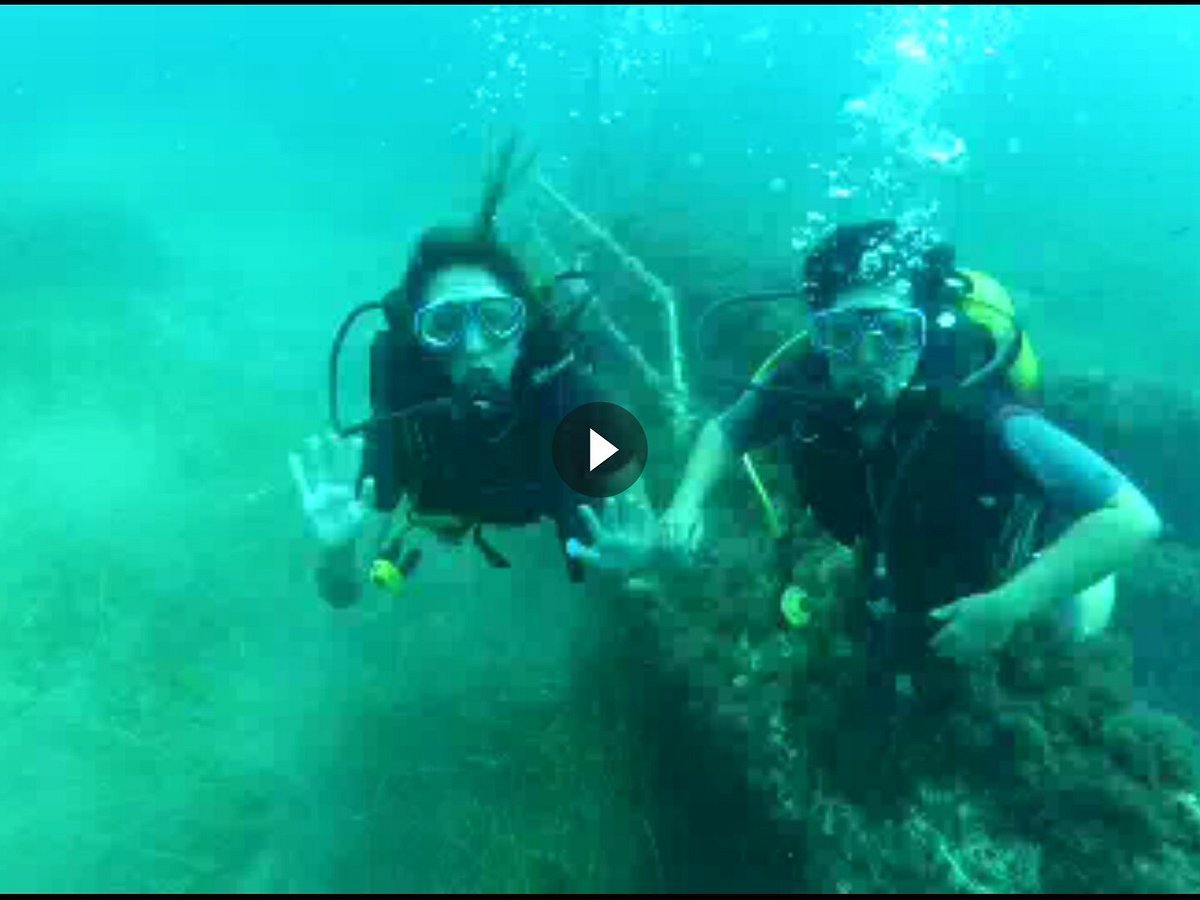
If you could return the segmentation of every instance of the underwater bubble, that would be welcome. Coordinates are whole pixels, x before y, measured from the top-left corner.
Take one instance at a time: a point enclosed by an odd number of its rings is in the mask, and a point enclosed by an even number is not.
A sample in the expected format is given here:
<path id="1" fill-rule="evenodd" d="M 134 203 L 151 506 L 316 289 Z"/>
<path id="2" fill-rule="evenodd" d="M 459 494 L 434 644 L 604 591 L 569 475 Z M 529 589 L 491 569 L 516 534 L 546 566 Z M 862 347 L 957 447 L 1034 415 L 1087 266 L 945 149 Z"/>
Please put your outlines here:
<path id="1" fill-rule="evenodd" d="M 767 42 L 771 36 L 771 30 L 769 26 L 763 25 L 755 28 L 740 35 L 737 39 L 739 43 L 747 44 Z"/>
<path id="2" fill-rule="evenodd" d="M 831 186 L 827 195 L 832 199 L 848 199 L 854 196 L 854 189 L 840 186 Z"/>
<path id="3" fill-rule="evenodd" d="M 873 188 L 880 190 L 889 190 L 892 186 L 893 176 L 889 170 L 882 167 L 875 167 L 868 176 L 868 181 Z"/>
<path id="4" fill-rule="evenodd" d="M 704 161 L 703 155 L 697 152 L 688 153 L 687 160 L 687 164 L 693 168 L 698 168 L 702 166 Z"/>
<path id="5" fill-rule="evenodd" d="M 865 115 L 869 113 L 871 109 L 869 102 L 865 99 L 861 98 L 856 98 L 846 102 L 843 108 L 845 112 L 854 115 Z"/>
<path id="6" fill-rule="evenodd" d="M 913 137 L 913 149 L 915 154 L 927 162 L 940 166 L 948 166 L 962 161 L 966 154 L 965 140 L 944 130 L 932 135 L 920 134 Z"/>
<path id="7" fill-rule="evenodd" d="M 782 176 L 777 176 L 772 178 L 768 184 L 768 190 L 772 193 L 778 194 L 784 192 L 787 187 L 787 182 Z"/>
<path id="8" fill-rule="evenodd" d="M 906 35 L 898 40 L 895 46 L 896 52 L 900 55 L 910 59 L 923 62 L 927 62 L 929 59 L 928 51 L 918 36 L 914 35 Z"/>
<path id="9" fill-rule="evenodd" d="M 1010 137 L 1007 142 L 1007 147 L 1008 153 L 1015 155 L 1020 153 L 1022 149 L 1022 143 L 1020 138 L 1016 137 Z"/>

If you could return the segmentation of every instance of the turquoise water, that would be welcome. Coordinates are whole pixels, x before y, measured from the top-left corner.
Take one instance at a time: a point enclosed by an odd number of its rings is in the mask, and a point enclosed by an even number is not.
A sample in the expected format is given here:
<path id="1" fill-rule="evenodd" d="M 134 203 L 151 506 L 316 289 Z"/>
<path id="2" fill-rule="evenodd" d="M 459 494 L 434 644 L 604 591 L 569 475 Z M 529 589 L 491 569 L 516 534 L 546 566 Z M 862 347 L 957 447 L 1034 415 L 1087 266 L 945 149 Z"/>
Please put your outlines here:
<path id="1" fill-rule="evenodd" d="M 815 225 L 889 211 L 928 215 L 957 242 L 963 260 L 1002 279 L 1026 316 L 1048 370 L 1141 379 L 1189 388 L 1196 382 L 1200 100 L 1200 17 L 1193 8 L 882 7 L 414 7 L 5 8 L 0 14 L 0 404 L 0 600 L 0 887 L 10 890 L 652 890 L 667 883 L 672 851 L 655 831 L 621 694 L 578 697 L 580 672 L 617 670 L 622 645 L 604 642 L 609 615 L 564 581 L 550 529 L 500 536 L 518 568 L 497 574 L 465 550 L 434 554 L 410 596 L 339 614 L 321 604 L 305 566 L 312 560 L 285 455 L 325 422 L 327 349 L 343 313 L 395 285 L 412 239 L 429 221 L 470 215 L 488 148 L 513 128 L 538 149 L 542 173 L 679 287 L 687 322 L 712 295 L 786 282 Z M 563 255 L 588 243 L 535 186 L 517 194 L 504 222 L 526 237 L 536 216 Z M 631 293 L 612 302 L 660 364 L 660 322 Z M 348 370 L 365 374 L 360 344 Z"/>

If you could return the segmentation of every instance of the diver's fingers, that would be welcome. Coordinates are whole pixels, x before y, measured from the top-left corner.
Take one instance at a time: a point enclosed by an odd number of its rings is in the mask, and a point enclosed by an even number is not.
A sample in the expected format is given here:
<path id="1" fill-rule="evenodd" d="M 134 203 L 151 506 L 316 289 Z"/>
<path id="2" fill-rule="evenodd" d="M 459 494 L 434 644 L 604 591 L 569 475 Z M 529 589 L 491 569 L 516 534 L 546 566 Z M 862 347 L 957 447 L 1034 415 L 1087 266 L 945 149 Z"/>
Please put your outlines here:
<path id="1" fill-rule="evenodd" d="M 640 576 L 631 576 L 625 580 L 624 584 L 625 590 L 634 595 L 639 595 L 647 597 L 652 595 L 661 588 L 661 584 L 658 578 L 654 577 Z"/>
<path id="2" fill-rule="evenodd" d="M 301 496 L 302 499 L 306 500 L 312 492 L 305 472 L 303 462 L 300 454 L 291 451 L 288 455 L 289 465 L 293 479 Z"/>
<path id="3" fill-rule="evenodd" d="M 594 510 L 589 504 L 581 504 L 578 508 L 581 517 L 593 541 L 598 541 L 605 530 Z"/>
<path id="4" fill-rule="evenodd" d="M 349 483 L 355 480 L 358 466 L 361 456 L 363 443 L 361 437 L 355 436 L 347 439 L 342 439 L 338 441 L 336 454 L 337 460 L 336 478 L 343 483 Z"/>
<path id="5" fill-rule="evenodd" d="M 626 491 L 621 497 L 628 511 L 636 520 L 640 521 L 644 518 L 649 507 L 648 499 L 645 494 L 644 490 L 640 490 L 637 484 Z"/>
<path id="6" fill-rule="evenodd" d="M 336 434 L 331 431 L 327 431 L 322 435 L 321 448 L 321 464 L 325 479 L 332 481 L 340 480 L 340 443 Z"/>
<path id="7" fill-rule="evenodd" d="M 603 507 L 603 518 L 608 527 L 613 530 L 619 530 L 623 524 L 623 519 L 621 506 L 615 497 L 609 497 L 604 500 Z"/>
<path id="8" fill-rule="evenodd" d="M 327 479 L 327 473 L 323 467 L 322 438 L 314 434 L 305 439 L 306 467 L 311 481 L 321 482 Z"/>
<path id="9" fill-rule="evenodd" d="M 963 601 L 955 601 L 955 602 L 936 608 L 929 612 L 929 616 L 936 620 L 943 621 L 947 621 L 953 618 L 960 608 Z"/>
<path id="10" fill-rule="evenodd" d="M 625 519 L 628 530 L 642 540 L 647 540 L 653 537 L 657 521 L 645 498 L 636 493 L 628 493 L 622 497 L 625 509 Z"/>
<path id="11" fill-rule="evenodd" d="M 649 496 L 644 481 L 639 479 L 626 493 L 640 510 L 652 512 Z"/>
<path id="12" fill-rule="evenodd" d="M 644 487 L 640 488 L 635 496 L 637 513 L 643 528 L 650 532 L 657 532 L 659 521 L 659 516 L 652 505 Z"/>
<path id="13" fill-rule="evenodd" d="M 325 437 L 327 458 L 329 462 L 331 479 L 339 483 L 346 483 L 346 477 L 348 450 L 348 441 L 342 440 L 332 431 L 326 433 Z"/>
<path id="14" fill-rule="evenodd" d="M 566 550 L 567 554 L 571 559 L 578 560 L 586 564 L 598 565 L 601 561 L 601 556 L 595 548 L 585 545 L 576 538 L 570 538 L 566 543 Z"/>
<path id="15" fill-rule="evenodd" d="M 366 477 L 363 482 L 361 500 L 365 508 L 374 510 L 377 497 L 375 479 L 372 477 Z"/>

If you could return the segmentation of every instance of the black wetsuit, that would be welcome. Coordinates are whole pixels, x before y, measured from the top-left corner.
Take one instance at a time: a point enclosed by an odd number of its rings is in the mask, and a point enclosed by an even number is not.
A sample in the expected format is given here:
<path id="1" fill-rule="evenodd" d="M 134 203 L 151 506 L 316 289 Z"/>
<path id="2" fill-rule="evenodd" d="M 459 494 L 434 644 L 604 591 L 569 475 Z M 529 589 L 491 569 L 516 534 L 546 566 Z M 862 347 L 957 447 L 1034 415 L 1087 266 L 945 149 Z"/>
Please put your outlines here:
<path id="1" fill-rule="evenodd" d="M 428 515 L 448 515 L 489 525 L 525 525 L 547 518 L 554 521 L 570 580 L 582 581 L 584 571 L 578 562 L 566 556 L 565 543 L 571 537 L 590 542 L 578 506 L 597 502 L 570 489 L 559 476 L 552 458 L 553 435 L 562 418 L 578 405 L 605 399 L 591 378 L 576 364 L 569 364 L 540 385 L 525 387 L 515 408 L 495 417 L 485 418 L 443 410 L 372 430 L 365 443 L 362 476 L 375 479 L 377 510 L 392 511 L 403 495 L 408 495 L 415 512 Z"/>

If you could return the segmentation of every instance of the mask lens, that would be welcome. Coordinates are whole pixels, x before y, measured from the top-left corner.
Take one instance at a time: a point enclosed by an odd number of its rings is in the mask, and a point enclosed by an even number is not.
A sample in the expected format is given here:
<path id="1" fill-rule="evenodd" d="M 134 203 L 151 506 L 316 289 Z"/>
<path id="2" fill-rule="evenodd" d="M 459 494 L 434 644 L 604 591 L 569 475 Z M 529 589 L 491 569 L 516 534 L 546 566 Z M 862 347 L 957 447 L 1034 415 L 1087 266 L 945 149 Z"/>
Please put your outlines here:
<path id="1" fill-rule="evenodd" d="M 522 328 L 525 320 L 525 305 L 519 298 L 503 295 L 466 300 L 440 301 L 423 308 L 417 313 L 415 325 L 418 337 L 425 345 L 437 349 L 444 349 L 460 342 L 471 322 L 477 322 L 486 336 L 496 340 L 504 340 L 510 338 Z"/>
<path id="2" fill-rule="evenodd" d="M 863 332 L 863 320 L 859 316 L 852 314 L 843 314 L 833 318 L 829 324 L 829 343 L 834 352 L 849 353 L 855 348 Z"/>
<path id="3" fill-rule="evenodd" d="M 430 346 L 440 348 L 449 346 L 454 343 L 461 337 L 466 318 L 466 306 L 458 303 L 439 303 L 424 308 L 417 313 L 417 333 L 421 341 Z"/>
<path id="4" fill-rule="evenodd" d="M 843 355 L 852 352 L 858 341 L 863 330 L 863 323 L 859 315 L 852 310 L 830 310 L 816 315 L 813 319 L 813 327 L 814 341 L 818 349 L 824 352 Z"/>
<path id="5" fill-rule="evenodd" d="M 824 352 L 842 355 L 851 355 L 864 335 L 869 332 L 877 333 L 892 352 L 916 350 L 924 344 L 924 318 L 920 310 L 910 309 L 878 310 L 844 309 L 826 311 L 815 316 L 813 320 L 814 341 L 818 349 Z"/>
<path id="6" fill-rule="evenodd" d="M 517 332 L 524 322 L 524 304 L 517 298 L 505 296 L 484 298 L 479 301 L 478 311 L 480 323 L 487 334 L 498 339 L 507 339 Z"/>
<path id="7" fill-rule="evenodd" d="M 920 313 L 914 310 L 896 310 L 880 313 L 874 323 L 890 348 L 896 351 L 910 351 L 920 347 L 923 340 L 923 319 Z"/>

